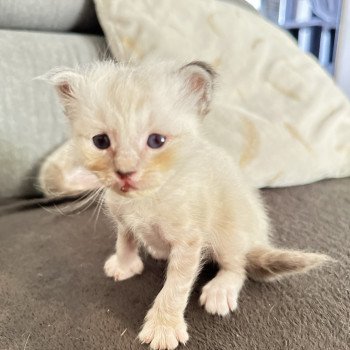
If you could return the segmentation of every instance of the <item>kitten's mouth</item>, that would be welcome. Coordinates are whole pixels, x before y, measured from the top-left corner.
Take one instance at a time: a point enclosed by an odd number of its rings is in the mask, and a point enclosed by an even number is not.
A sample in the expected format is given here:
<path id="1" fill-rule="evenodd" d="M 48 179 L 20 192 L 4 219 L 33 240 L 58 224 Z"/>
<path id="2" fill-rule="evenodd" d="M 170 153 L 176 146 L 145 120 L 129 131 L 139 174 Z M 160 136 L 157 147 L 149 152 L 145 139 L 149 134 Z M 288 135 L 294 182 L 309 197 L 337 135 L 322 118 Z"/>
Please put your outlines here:
<path id="1" fill-rule="evenodd" d="M 133 190 L 137 189 L 133 186 L 127 183 L 125 184 L 120 188 L 121 192 L 125 192 L 124 193 L 131 191 L 129 190 Z"/>
<path id="2" fill-rule="evenodd" d="M 129 181 L 128 180 L 124 181 L 124 182 L 120 188 L 120 191 L 126 193 L 132 190 L 137 190 L 137 189 L 132 182 Z"/>
<path id="3" fill-rule="evenodd" d="M 122 195 L 124 195 L 122 194 L 128 195 L 135 192 L 140 189 L 136 186 L 136 183 L 131 179 L 115 179 L 113 183 L 112 183 L 110 187 L 116 192 Z"/>

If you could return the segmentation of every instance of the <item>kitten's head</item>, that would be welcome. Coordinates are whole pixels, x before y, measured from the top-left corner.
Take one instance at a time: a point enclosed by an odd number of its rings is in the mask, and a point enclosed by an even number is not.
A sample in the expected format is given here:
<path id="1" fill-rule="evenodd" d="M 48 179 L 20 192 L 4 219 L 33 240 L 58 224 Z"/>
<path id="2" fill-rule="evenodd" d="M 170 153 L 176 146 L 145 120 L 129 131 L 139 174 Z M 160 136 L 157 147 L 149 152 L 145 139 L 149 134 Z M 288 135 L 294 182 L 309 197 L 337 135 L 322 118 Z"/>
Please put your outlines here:
<path id="1" fill-rule="evenodd" d="M 198 135 L 199 127 L 202 118 L 208 110 L 213 88 L 214 72 L 207 64 L 200 62 L 193 62 L 181 67 L 168 63 L 141 65 L 137 66 L 117 64 L 113 62 L 101 62 L 83 70 L 58 69 L 49 73 L 49 80 L 55 85 L 72 128 L 72 137 L 77 151 L 84 166 L 98 176 L 103 184 L 124 196 L 133 197 L 153 192 L 161 187 L 176 171 L 195 149 L 195 140 Z"/>

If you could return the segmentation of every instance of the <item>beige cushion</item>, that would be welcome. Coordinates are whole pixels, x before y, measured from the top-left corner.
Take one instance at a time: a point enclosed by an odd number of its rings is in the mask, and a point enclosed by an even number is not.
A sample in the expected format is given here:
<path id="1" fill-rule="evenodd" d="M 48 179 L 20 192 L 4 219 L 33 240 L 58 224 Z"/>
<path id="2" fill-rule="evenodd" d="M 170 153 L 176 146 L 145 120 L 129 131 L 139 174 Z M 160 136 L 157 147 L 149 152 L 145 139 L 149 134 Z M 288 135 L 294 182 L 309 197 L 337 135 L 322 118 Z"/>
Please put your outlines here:
<path id="1" fill-rule="evenodd" d="M 329 177 L 341 177 L 350 175 L 350 103 L 329 77 L 311 57 L 301 52 L 291 37 L 256 14 L 241 7 L 225 2 L 210 0 L 146 0 L 95 0 L 99 19 L 115 57 L 119 60 L 136 62 L 152 59 L 174 58 L 182 62 L 195 59 L 210 62 L 220 75 L 218 83 L 216 100 L 205 122 L 209 137 L 216 143 L 222 145 L 239 164 L 247 176 L 258 187 L 292 185 L 306 183 Z"/>

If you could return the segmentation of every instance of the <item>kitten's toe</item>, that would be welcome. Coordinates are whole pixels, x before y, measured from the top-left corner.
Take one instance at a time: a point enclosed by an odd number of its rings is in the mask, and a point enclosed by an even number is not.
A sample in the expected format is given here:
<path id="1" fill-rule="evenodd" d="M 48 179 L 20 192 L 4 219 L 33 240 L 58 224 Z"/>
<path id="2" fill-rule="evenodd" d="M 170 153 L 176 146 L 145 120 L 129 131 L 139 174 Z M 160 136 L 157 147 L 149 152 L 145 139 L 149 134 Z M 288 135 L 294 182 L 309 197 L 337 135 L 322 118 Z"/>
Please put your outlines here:
<path id="1" fill-rule="evenodd" d="M 211 314 L 217 314 L 221 316 L 224 316 L 237 309 L 238 291 L 234 286 L 228 284 L 220 283 L 214 279 L 204 286 L 200 298 L 200 304 L 205 307 L 206 311 Z"/>
<path id="2" fill-rule="evenodd" d="M 172 350 L 176 348 L 180 343 L 184 344 L 188 341 L 189 337 L 187 332 L 187 328 L 186 323 L 182 320 L 173 325 L 165 324 L 160 320 L 156 318 L 150 317 L 145 323 L 141 331 L 138 336 L 139 340 L 143 343 L 150 344 L 151 349 L 156 350 Z"/>
<path id="3" fill-rule="evenodd" d="M 143 270 L 144 266 L 142 260 L 137 256 L 131 260 L 125 263 L 121 264 L 119 263 L 116 253 L 115 255 L 110 256 L 105 263 L 104 268 L 105 273 L 108 277 L 112 277 L 116 281 L 121 281 L 132 277 L 137 274 L 141 274 Z"/>
<path id="4" fill-rule="evenodd" d="M 182 325 L 177 327 L 175 331 L 176 332 L 176 336 L 179 342 L 183 344 L 186 344 L 189 339 L 189 336 L 187 331 L 187 327 L 185 323 Z"/>

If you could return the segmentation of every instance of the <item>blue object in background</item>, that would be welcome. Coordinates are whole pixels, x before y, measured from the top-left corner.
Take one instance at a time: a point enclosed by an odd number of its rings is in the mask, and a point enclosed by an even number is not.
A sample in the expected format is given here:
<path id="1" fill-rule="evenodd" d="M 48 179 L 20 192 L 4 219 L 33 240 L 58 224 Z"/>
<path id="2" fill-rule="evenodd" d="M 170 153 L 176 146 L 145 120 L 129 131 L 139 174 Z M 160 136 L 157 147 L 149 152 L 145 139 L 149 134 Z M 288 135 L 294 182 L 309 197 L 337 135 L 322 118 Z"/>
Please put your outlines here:
<path id="1" fill-rule="evenodd" d="M 317 57 L 321 65 L 331 74 L 333 75 L 338 31 L 339 27 L 342 0 L 261 0 L 257 7 L 263 15 L 280 26 L 286 29 L 297 39 L 299 47 L 306 52 L 310 52 Z"/>

